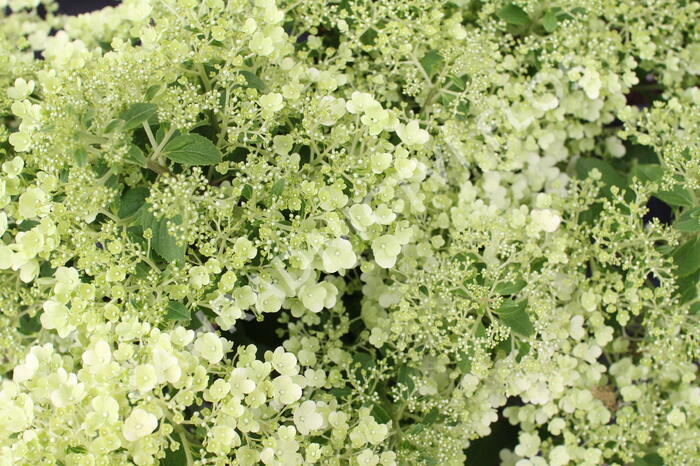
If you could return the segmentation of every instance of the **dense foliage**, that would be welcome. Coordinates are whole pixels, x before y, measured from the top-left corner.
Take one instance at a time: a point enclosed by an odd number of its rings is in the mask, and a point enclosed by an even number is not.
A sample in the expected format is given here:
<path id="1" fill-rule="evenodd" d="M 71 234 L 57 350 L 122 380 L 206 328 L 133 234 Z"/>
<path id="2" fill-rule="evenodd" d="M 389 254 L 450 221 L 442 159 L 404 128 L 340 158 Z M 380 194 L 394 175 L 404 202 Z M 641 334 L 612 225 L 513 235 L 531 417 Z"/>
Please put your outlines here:
<path id="1" fill-rule="evenodd" d="M 697 381 L 700 326 L 700 2 L 689 0 L 298 0 L 125 0 L 123 5 L 76 17 L 57 16 L 51 0 L 0 0 L 0 435 L 0 465 L 250 464 L 469 465 L 468 445 L 490 434 L 494 421 L 506 418 L 519 432 L 511 444 L 499 445 L 502 465 L 696 465 L 700 460 L 700 387 Z"/>

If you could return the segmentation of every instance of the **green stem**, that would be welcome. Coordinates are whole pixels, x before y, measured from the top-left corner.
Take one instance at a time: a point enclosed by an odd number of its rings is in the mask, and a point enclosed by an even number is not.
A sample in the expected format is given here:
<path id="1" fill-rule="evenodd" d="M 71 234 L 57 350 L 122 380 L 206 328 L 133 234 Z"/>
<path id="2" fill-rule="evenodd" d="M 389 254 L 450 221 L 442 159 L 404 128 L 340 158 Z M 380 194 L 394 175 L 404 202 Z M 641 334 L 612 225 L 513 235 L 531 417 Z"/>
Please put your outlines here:
<path id="1" fill-rule="evenodd" d="M 181 441 L 186 456 L 187 466 L 193 466 L 194 462 L 191 451 L 191 448 L 186 436 L 184 429 L 179 425 L 177 425 L 176 430 Z"/>

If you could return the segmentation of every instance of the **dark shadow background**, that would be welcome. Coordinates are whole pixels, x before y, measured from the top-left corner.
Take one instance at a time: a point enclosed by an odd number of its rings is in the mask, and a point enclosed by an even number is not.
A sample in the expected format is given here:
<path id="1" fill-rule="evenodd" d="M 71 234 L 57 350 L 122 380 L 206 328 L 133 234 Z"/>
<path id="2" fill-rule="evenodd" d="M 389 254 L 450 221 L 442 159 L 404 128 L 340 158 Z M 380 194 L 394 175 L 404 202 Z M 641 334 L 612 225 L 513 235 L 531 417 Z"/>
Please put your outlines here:
<path id="1" fill-rule="evenodd" d="M 58 0 L 59 8 L 58 13 L 74 15 L 100 9 L 107 6 L 117 6 L 120 2 L 116 0 Z"/>

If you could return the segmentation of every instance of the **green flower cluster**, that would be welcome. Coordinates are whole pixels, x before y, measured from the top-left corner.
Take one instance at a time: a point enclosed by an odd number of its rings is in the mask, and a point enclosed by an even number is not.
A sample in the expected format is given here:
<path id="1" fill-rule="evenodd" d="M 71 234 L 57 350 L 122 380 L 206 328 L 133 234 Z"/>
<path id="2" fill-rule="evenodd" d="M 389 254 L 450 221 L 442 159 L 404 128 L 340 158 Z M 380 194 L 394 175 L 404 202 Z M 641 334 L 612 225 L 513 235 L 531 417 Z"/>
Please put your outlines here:
<path id="1" fill-rule="evenodd" d="M 505 418 L 519 433 L 497 453 L 505 466 L 619 465 L 691 465 L 700 463 L 700 25 L 700 2 L 682 0 L 381 0 L 126 0 L 119 6 L 76 17 L 57 16 L 54 0 L 0 0 L 0 465 L 445 465 L 478 464 L 469 447 Z"/>

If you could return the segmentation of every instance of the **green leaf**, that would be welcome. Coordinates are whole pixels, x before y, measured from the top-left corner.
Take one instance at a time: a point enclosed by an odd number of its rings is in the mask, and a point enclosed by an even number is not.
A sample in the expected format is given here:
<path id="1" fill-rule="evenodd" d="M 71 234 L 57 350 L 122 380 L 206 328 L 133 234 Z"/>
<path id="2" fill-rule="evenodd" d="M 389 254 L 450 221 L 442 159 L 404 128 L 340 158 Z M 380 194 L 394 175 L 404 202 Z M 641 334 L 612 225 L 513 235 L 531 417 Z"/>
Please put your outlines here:
<path id="1" fill-rule="evenodd" d="M 264 82 L 255 74 L 251 72 L 242 70 L 238 72 L 245 77 L 248 88 L 254 88 L 260 92 L 264 92 L 266 87 Z"/>
<path id="2" fill-rule="evenodd" d="M 667 204 L 673 206 L 692 207 L 694 204 L 692 196 L 686 189 L 678 185 L 677 185 L 670 191 L 660 191 L 653 194 L 653 195 Z"/>
<path id="3" fill-rule="evenodd" d="M 279 196 L 284 190 L 286 182 L 284 179 L 279 179 L 281 180 L 276 181 L 272 187 L 271 190 L 271 194 L 274 195 Z"/>
<path id="4" fill-rule="evenodd" d="M 110 121 L 105 128 L 104 132 L 106 133 L 110 133 L 122 127 L 123 123 L 124 122 L 120 119 L 115 119 L 111 121 Z"/>
<path id="5" fill-rule="evenodd" d="M 67 453 L 71 453 L 82 454 L 87 452 L 87 450 L 84 446 L 80 445 L 81 446 L 71 446 L 67 447 L 66 451 Z"/>
<path id="6" fill-rule="evenodd" d="M 168 142 L 165 146 L 163 150 L 164 155 L 169 159 L 175 162 L 185 165 L 212 165 L 220 163 L 222 159 L 222 155 L 218 148 L 208 139 L 198 134 L 188 134 L 176 137 Z"/>
<path id="7" fill-rule="evenodd" d="M 354 374 L 356 378 L 363 381 L 367 380 L 368 373 L 376 364 L 371 354 L 361 352 L 353 354 L 353 366 L 355 367 Z"/>
<path id="8" fill-rule="evenodd" d="M 187 459 L 186 454 L 182 445 L 178 442 L 179 447 L 176 451 L 166 450 L 165 458 L 160 460 L 160 466 L 181 466 L 187 464 Z"/>
<path id="9" fill-rule="evenodd" d="M 656 164 L 640 164 L 636 165 L 632 171 L 632 175 L 637 177 L 640 181 L 647 182 L 660 182 L 662 179 L 664 170 L 660 165 Z"/>
<path id="10" fill-rule="evenodd" d="M 344 400 L 353 393 L 353 390 L 349 387 L 343 387 L 339 388 L 333 388 L 329 390 L 330 394 L 337 398 L 339 400 Z"/>
<path id="11" fill-rule="evenodd" d="M 427 425 L 431 425 L 438 421 L 440 417 L 440 412 L 438 408 L 437 407 L 433 407 L 424 417 L 422 421 L 422 423 Z"/>
<path id="12" fill-rule="evenodd" d="M 415 390 L 417 388 L 413 379 L 418 376 L 418 371 L 404 364 L 399 367 L 397 378 L 397 383 L 401 385 L 400 391 L 399 392 L 404 399 L 408 398 Z"/>
<path id="13" fill-rule="evenodd" d="M 697 297 L 698 293 L 698 285 L 700 282 L 700 269 L 699 269 L 687 276 L 677 279 L 678 292 L 680 297 L 681 304 L 691 301 Z"/>
<path id="14" fill-rule="evenodd" d="M 466 88 L 466 84 L 465 82 L 468 77 L 466 74 L 464 77 L 450 76 L 449 79 L 452 84 L 449 89 L 456 92 L 460 92 L 465 90 Z"/>
<path id="15" fill-rule="evenodd" d="M 610 188 L 612 185 L 625 190 L 627 186 L 626 180 L 608 163 L 602 160 L 590 157 L 581 157 L 576 164 L 576 171 L 579 178 L 584 179 L 588 177 L 590 171 L 596 168 L 602 175 L 601 179 L 605 185 L 601 192 L 607 197 L 611 197 L 612 195 Z"/>
<path id="16" fill-rule="evenodd" d="M 156 219 L 149 210 L 149 205 L 145 202 L 135 214 L 135 221 L 144 231 L 150 227 L 152 233 L 151 244 L 154 251 L 161 257 L 169 262 L 179 261 L 184 259 L 186 249 L 185 245 L 178 245 L 175 238 L 169 233 L 167 227 L 168 219 L 164 218 Z M 179 215 L 170 220 L 179 225 L 182 220 Z"/>
<path id="17" fill-rule="evenodd" d="M 551 9 L 545 13 L 542 19 L 542 24 L 546 32 L 550 33 L 554 31 L 557 27 L 558 19 L 555 11 Z"/>
<path id="18" fill-rule="evenodd" d="M 669 191 L 660 191 L 652 195 L 672 206 L 677 206 L 692 207 L 694 204 L 692 194 L 680 185 L 676 185 Z M 634 167 L 632 171 L 631 175 L 636 177 L 645 182 L 654 182 L 658 183 L 662 181 L 664 170 L 659 164 L 641 164 Z"/>
<path id="19" fill-rule="evenodd" d="M 679 217 L 673 224 L 673 227 L 677 230 L 683 232 L 691 233 L 700 231 L 700 207 L 695 207 L 697 208 L 690 209 L 683 212 Z"/>
<path id="20" fill-rule="evenodd" d="M 431 50 L 426 53 L 420 60 L 421 65 L 427 74 L 432 78 L 436 74 L 437 74 L 442 67 L 444 59 L 437 51 Z"/>
<path id="21" fill-rule="evenodd" d="M 360 42 L 364 45 L 374 45 L 375 41 L 378 36 L 378 34 L 376 30 L 370 27 L 360 36 Z"/>
<path id="22" fill-rule="evenodd" d="M 28 231 L 35 227 L 35 226 L 39 224 L 39 222 L 32 220 L 23 220 L 22 222 L 18 224 L 18 227 L 19 231 L 24 232 Z"/>
<path id="23" fill-rule="evenodd" d="M 138 103 L 134 104 L 121 114 L 119 116 L 120 119 L 124 121 L 123 130 L 129 130 L 139 127 L 144 122 L 150 119 L 156 112 L 157 107 L 153 104 L 149 103 Z"/>
<path id="24" fill-rule="evenodd" d="M 493 354 L 497 359 L 501 359 L 506 357 L 512 352 L 513 346 L 512 338 L 506 338 L 500 341 L 493 349 Z"/>
<path id="25" fill-rule="evenodd" d="M 659 161 L 659 157 L 651 147 L 637 144 L 626 144 L 627 151 L 626 158 L 633 160 L 640 164 L 648 165 L 651 164 L 658 165 Z"/>
<path id="26" fill-rule="evenodd" d="M 121 199 L 118 214 L 119 218 L 125 218 L 133 215 L 145 204 L 145 200 L 150 193 L 148 188 L 144 187 L 136 187 L 126 192 Z"/>
<path id="27" fill-rule="evenodd" d="M 73 152 L 73 157 L 78 167 L 84 167 L 87 165 L 88 155 L 87 151 L 83 147 L 76 149 L 74 153 Z"/>
<path id="28" fill-rule="evenodd" d="M 466 374 L 471 372 L 471 359 L 474 354 L 474 347 L 470 346 L 467 351 L 459 351 L 459 358 L 456 363 L 457 367 L 461 372 Z"/>
<path id="29" fill-rule="evenodd" d="M 518 352 L 516 356 L 516 362 L 520 362 L 522 359 L 524 357 L 529 353 L 531 348 L 529 343 L 525 342 L 521 342 L 520 346 L 518 348 Z"/>
<path id="30" fill-rule="evenodd" d="M 496 15 L 502 20 L 509 24 L 521 26 L 529 23 L 530 19 L 526 12 L 520 7 L 512 3 L 510 3 L 497 12 Z"/>
<path id="31" fill-rule="evenodd" d="M 691 274 L 700 268 L 700 238 L 697 237 L 688 241 L 675 250 L 672 257 L 677 267 L 675 272 L 678 277 L 684 277 Z"/>
<path id="32" fill-rule="evenodd" d="M 29 335 L 35 333 L 40 330 L 42 326 L 39 319 L 39 315 L 35 315 L 34 317 L 30 317 L 26 314 L 23 314 L 19 320 L 19 332 L 25 335 Z"/>
<path id="33" fill-rule="evenodd" d="M 656 453 L 652 453 L 642 457 L 637 457 L 631 466 L 664 466 L 664 462 L 662 457 Z"/>
<path id="34" fill-rule="evenodd" d="M 165 318 L 172 321 L 187 321 L 191 320 L 191 313 L 189 309 L 182 303 L 178 301 L 170 301 L 166 307 L 166 311 Z"/>
<path id="35" fill-rule="evenodd" d="M 516 302 L 512 300 L 505 300 L 499 309 L 495 311 L 503 323 L 509 327 L 516 333 L 526 336 L 532 335 L 535 331 L 535 330 L 526 311 L 527 304 L 527 300 L 524 300 Z"/>
<path id="36" fill-rule="evenodd" d="M 509 295 L 514 294 L 521 290 L 526 286 L 527 282 L 523 280 L 517 280 L 513 282 L 502 282 L 497 284 L 494 290 L 497 294 L 504 295 Z"/>
<path id="37" fill-rule="evenodd" d="M 145 94 L 145 100 L 148 101 L 152 100 L 160 91 L 162 86 L 160 84 L 157 84 L 150 86 L 147 90 Z"/>
<path id="38" fill-rule="evenodd" d="M 167 227 L 168 219 L 162 218 L 156 221 L 151 227 L 153 232 L 152 245 L 155 252 L 168 262 L 174 262 L 183 260 L 185 256 L 185 251 L 186 247 L 178 245 L 175 238 L 169 233 Z M 179 224 L 181 220 L 179 216 L 172 219 L 173 222 Z"/>
<path id="39" fill-rule="evenodd" d="M 148 211 L 149 204 L 144 203 L 138 210 L 135 214 L 135 221 L 137 225 L 141 226 L 143 230 L 150 228 L 153 230 L 153 226 L 156 220 L 152 213 Z"/>
<path id="40" fill-rule="evenodd" d="M 129 149 L 124 159 L 135 164 L 142 167 L 146 167 L 146 159 L 144 154 L 138 146 L 132 144 Z"/>
<path id="41" fill-rule="evenodd" d="M 419 458 L 420 464 L 426 465 L 429 466 L 435 466 L 441 463 L 437 458 L 423 453 Z"/>
<path id="42" fill-rule="evenodd" d="M 249 200 L 252 198 L 253 194 L 253 188 L 249 184 L 245 184 L 243 188 L 241 194 L 241 195 L 244 199 Z"/>
<path id="43" fill-rule="evenodd" d="M 381 423 L 387 423 L 392 420 L 391 416 L 383 406 L 377 403 L 372 405 L 371 414 L 374 418 L 376 422 Z"/>
<path id="44" fill-rule="evenodd" d="M 363 369 L 367 370 L 374 366 L 375 364 L 374 360 L 370 354 L 361 352 L 353 354 L 353 362 L 360 365 Z"/>

